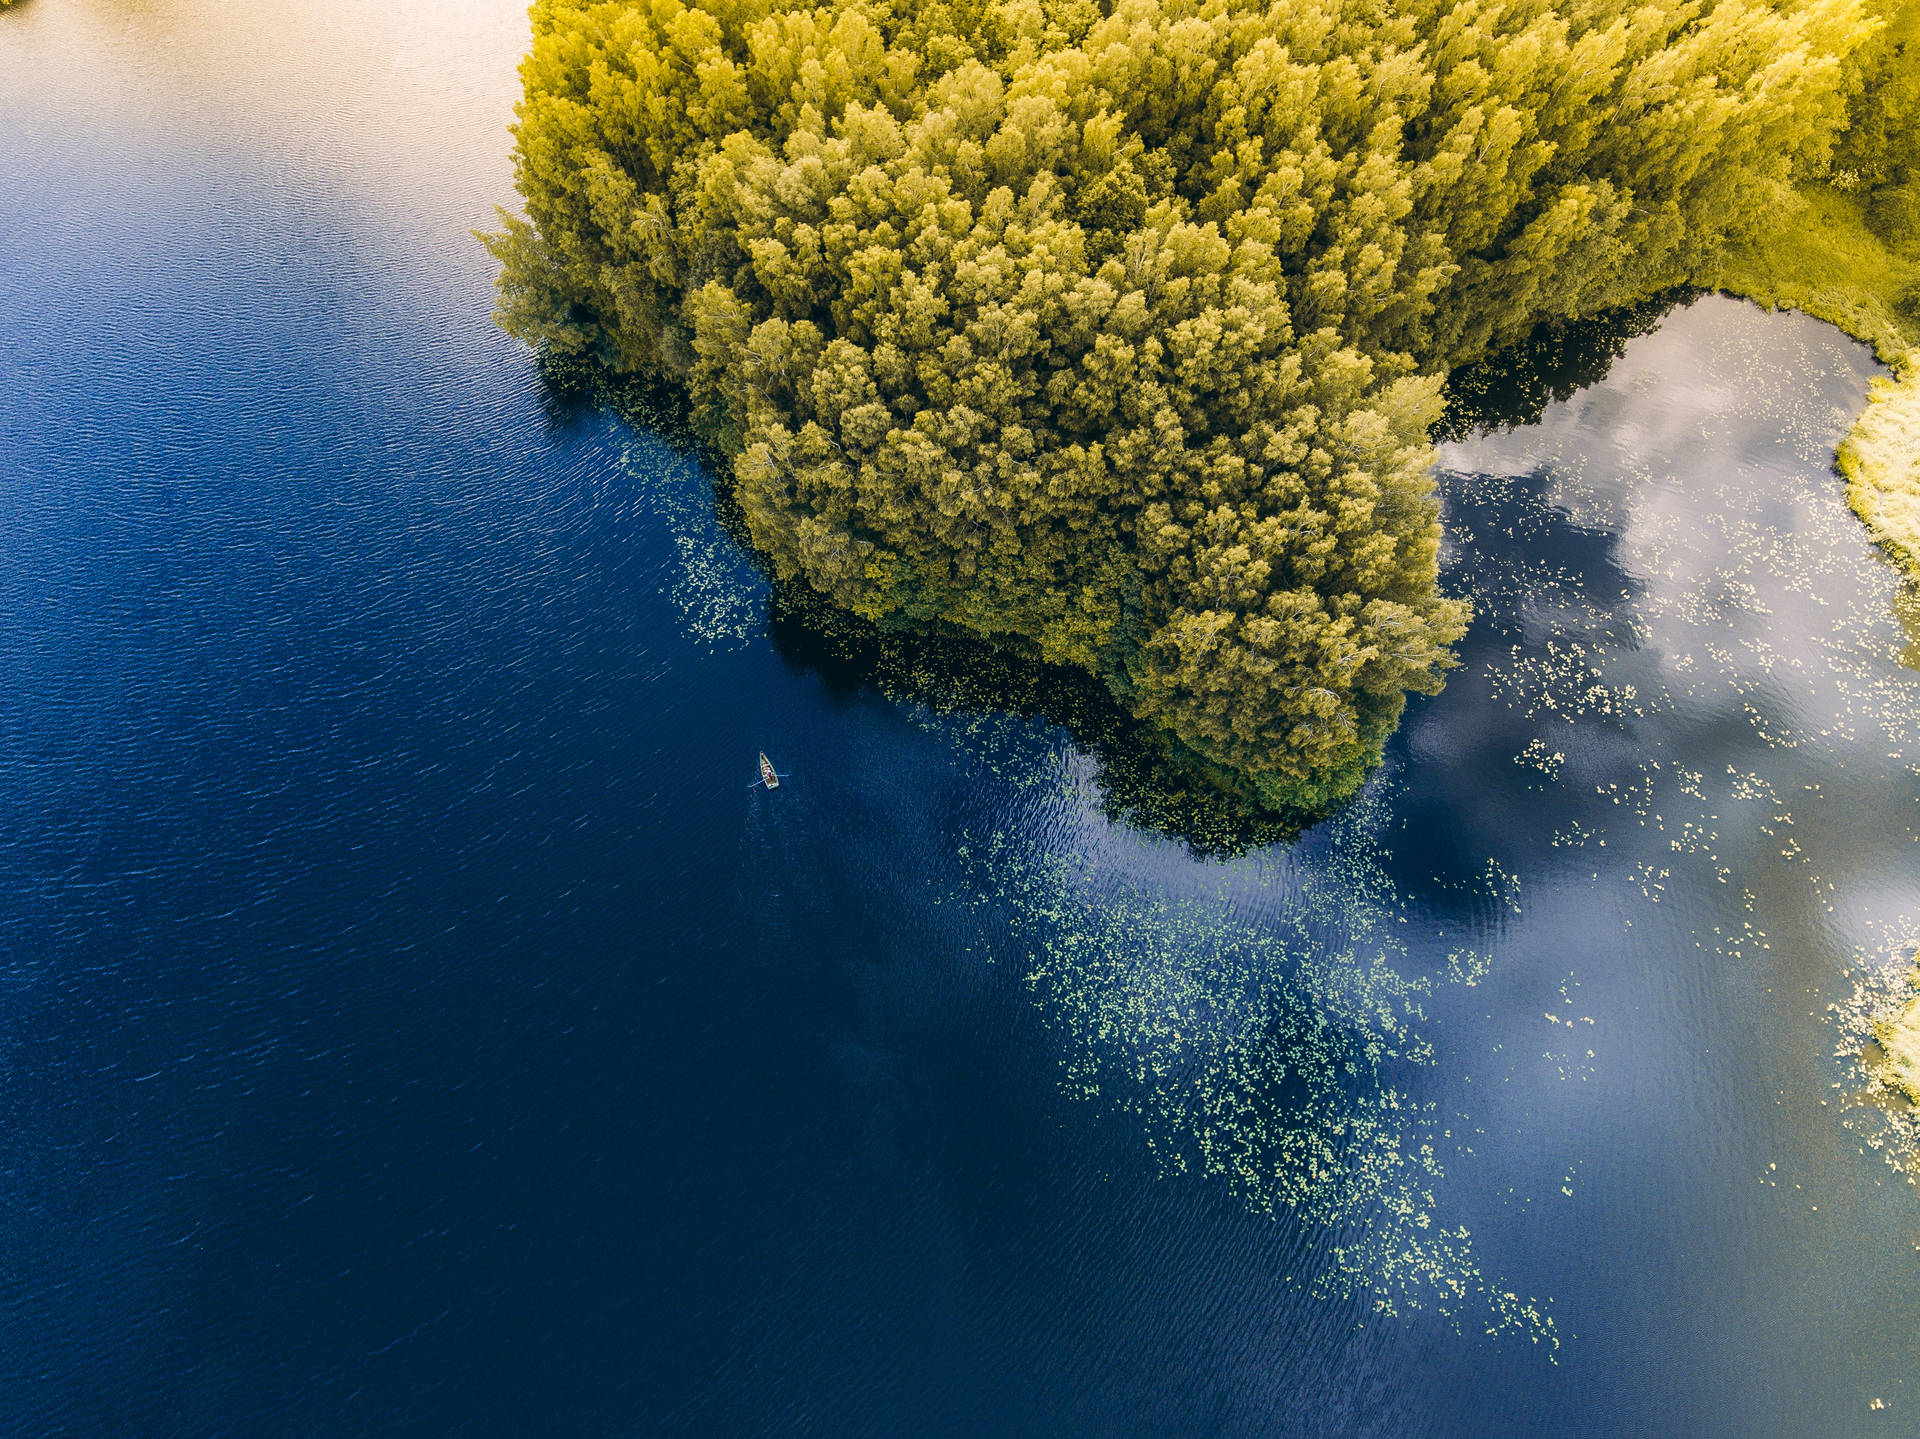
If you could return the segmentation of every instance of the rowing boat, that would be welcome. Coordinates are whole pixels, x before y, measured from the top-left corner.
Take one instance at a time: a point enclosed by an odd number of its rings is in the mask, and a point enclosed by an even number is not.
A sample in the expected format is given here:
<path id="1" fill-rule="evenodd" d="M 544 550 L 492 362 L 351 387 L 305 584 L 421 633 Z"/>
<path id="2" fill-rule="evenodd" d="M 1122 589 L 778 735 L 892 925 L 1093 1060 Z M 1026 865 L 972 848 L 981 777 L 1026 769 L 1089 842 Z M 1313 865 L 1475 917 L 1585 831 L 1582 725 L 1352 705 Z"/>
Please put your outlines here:
<path id="1" fill-rule="evenodd" d="M 761 778 L 766 788 L 770 789 L 777 788 L 779 784 L 779 777 L 766 754 L 762 751 L 759 755 L 759 766 Z"/>

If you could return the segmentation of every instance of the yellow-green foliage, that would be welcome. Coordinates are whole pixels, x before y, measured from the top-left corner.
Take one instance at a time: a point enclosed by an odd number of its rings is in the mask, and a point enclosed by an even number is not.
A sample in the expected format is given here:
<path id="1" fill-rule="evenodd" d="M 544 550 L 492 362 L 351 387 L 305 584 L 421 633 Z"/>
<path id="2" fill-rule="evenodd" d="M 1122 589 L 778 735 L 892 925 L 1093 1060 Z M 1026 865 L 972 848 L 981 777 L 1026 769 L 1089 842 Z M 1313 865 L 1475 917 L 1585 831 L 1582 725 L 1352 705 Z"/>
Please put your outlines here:
<path id="1" fill-rule="evenodd" d="M 1797 308 L 1837 325 L 1872 346 L 1896 375 L 1873 386 L 1868 406 L 1838 450 L 1837 465 L 1848 482 L 1849 502 L 1884 548 L 1920 576 L 1920 0 L 1879 4 L 1870 16 L 1877 25 L 1850 65 L 1849 120 L 1837 139 L 1831 176 L 1806 183 L 1763 224 L 1729 247 L 1702 273 L 1705 282 L 1773 305 Z"/>
<path id="2" fill-rule="evenodd" d="M 1838 466 L 1848 482 L 1848 499 L 1878 541 L 1914 572 L 1920 575 L 1920 366 L 1911 362 L 1900 378 L 1876 381 L 1869 405 L 1839 449 Z"/>
<path id="3" fill-rule="evenodd" d="M 1836 178 L 1865 197 L 1868 217 L 1882 237 L 1911 256 L 1920 254 L 1920 4 L 1912 0 L 1874 0 L 1871 16 L 1881 24 L 1860 49 L 1852 66 L 1855 82 L 1845 133 L 1840 137 L 1834 158 Z"/>
<path id="4" fill-rule="evenodd" d="M 1810 183 L 1786 198 L 1766 224 L 1725 249 L 1699 276 L 1708 286 L 1751 297 L 1768 306 L 1798 309 L 1834 324 L 1872 345 L 1883 362 L 1900 368 L 1920 342 L 1920 316 L 1913 307 L 1920 294 L 1920 262 L 1896 252 L 1869 226 L 1865 204 L 1859 195 L 1836 192 L 1828 183 Z"/>
<path id="5" fill-rule="evenodd" d="M 1916 970 L 1909 975 L 1907 986 L 1909 993 L 1898 1010 L 1879 1019 L 1873 1026 L 1873 1038 L 1881 1050 L 1880 1065 L 1882 1080 L 1896 1089 L 1910 1101 L 1920 1104 L 1920 957 L 1916 957 Z"/>
<path id="6" fill-rule="evenodd" d="M 939 620 L 1101 674 L 1132 710 L 1275 803 L 1322 801 L 1352 790 L 1397 720 L 1407 692 L 1436 688 L 1466 614 L 1437 590 L 1438 529 L 1427 440 L 1444 371 L 1551 318 L 1586 314 L 1688 278 L 1825 163 L 1850 96 L 1843 58 L 1870 32 L 1857 0 L 1697 0 L 1650 7 L 1618 0 L 1036 0 L 684 0 L 540 1 L 518 125 L 518 181 L 530 218 L 489 241 L 502 261 L 501 323 L 533 342 L 685 382 L 700 429 L 730 456 L 749 532 L 777 571 L 884 625 Z"/>

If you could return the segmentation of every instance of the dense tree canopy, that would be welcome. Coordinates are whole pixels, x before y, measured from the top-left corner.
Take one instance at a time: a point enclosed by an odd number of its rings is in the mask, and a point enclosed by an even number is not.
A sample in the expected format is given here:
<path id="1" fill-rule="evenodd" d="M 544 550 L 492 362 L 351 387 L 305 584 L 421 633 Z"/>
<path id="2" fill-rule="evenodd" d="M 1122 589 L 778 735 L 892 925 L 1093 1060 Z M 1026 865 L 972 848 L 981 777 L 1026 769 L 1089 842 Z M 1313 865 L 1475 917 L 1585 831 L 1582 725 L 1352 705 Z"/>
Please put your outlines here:
<path id="1" fill-rule="evenodd" d="M 1882 0 L 1871 12 L 1880 23 L 1855 58 L 1849 122 L 1837 145 L 1835 167 L 1848 183 L 1858 185 L 1868 196 L 1868 213 L 1876 231 L 1888 244 L 1911 255 L 1920 249 L 1920 4 L 1912 0 Z"/>
<path id="2" fill-rule="evenodd" d="M 501 322 L 530 341 L 685 383 L 701 430 L 730 460 L 751 536 L 778 572 L 883 625 L 941 622 L 1101 675 L 1132 711 L 1277 804 L 1313 803 L 1351 790 L 1396 722 L 1407 692 L 1436 688 L 1466 616 L 1437 586 L 1438 522 L 1427 441 L 1444 373 L 1548 319 L 1589 314 L 1672 285 L 1828 158 L 1850 107 L 1902 136 L 1912 97 L 1846 65 L 1860 44 L 1898 71 L 1901 16 L 1879 27 L 1857 0 L 898 0 L 539 0 L 518 128 L 518 179 L 529 217 L 489 240 L 503 264 Z M 1885 141 L 1858 159 L 1889 192 L 1905 182 Z"/>

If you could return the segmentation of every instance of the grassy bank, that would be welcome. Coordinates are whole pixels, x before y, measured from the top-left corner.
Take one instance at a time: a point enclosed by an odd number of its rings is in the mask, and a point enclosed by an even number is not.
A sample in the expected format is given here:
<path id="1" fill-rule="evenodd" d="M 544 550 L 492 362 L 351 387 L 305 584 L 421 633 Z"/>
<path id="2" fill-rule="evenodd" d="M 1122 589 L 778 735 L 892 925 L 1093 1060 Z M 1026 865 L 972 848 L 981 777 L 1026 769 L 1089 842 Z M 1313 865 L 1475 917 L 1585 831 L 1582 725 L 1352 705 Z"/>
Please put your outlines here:
<path id="1" fill-rule="evenodd" d="M 1877 1058 L 1881 1079 L 1916 1104 L 1920 1104 L 1920 967 L 1909 979 L 1909 987 L 1916 991 L 1899 1010 L 1873 1024 L 1873 1038 L 1881 1052 Z"/>
<path id="2" fill-rule="evenodd" d="M 1848 500 L 1878 541 L 1914 575 L 1920 578 L 1920 363 L 1910 354 L 1896 379 L 1875 381 L 1868 406 L 1838 450 L 1838 467 L 1848 482 Z"/>
<path id="3" fill-rule="evenodd" d="M 1881 545 L 1914 576 L 1920 576 L 1920 259 L 1893 251 L 1868 225 L 1864 206 L 1855 198 L 1823 185 L 1805 187 L 1796 206 L 1783 207 L 1768 230 L 1756 239 L 1730 247 L 1716 267 L 1700 277 L 1705 285 L 1751 298 L 1768 307 L 1791 307 L 1828 321 L 1870 345 L 1895 374 L 1874 383 L 1868 405 L 1840 446 L 1836 464 L 1848 483 L 1848 501 Z"/>

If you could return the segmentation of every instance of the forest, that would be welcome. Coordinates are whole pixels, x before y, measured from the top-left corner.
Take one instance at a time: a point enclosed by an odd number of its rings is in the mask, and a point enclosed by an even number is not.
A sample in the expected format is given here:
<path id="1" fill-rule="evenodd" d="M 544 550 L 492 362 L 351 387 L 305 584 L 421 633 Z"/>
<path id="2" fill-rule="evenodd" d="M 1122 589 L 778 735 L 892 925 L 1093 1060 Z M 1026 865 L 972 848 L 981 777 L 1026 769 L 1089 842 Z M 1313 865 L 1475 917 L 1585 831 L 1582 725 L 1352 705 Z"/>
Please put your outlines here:
<path id="1" fill-rule="evenodd" d="M 1909 382 L 1920 337 L 1919 0 L 1288 0 L 836 0 L 805 8 L 778 0 L 539 0 L 515 133 L 521 218 L 486 239 L 501 263 L 499 322 L 536 347 L 675 386 L 701 439 L 727 466 L 748 535 L 776 575 L 889 632 L 947 630 L 1093 675 L 1175 755 L 1275 810 L 1316 809 L 1356 789 L 1414 694 L 1439 688 L 1469 614 L 1438 585 L 1441 524 L 1430 476 L 1445 377 L 1534 331 L 1700 282 L 1808 308 L 1874 342 Z M 1859 508 L 1890 548 L 1920 559 L 1913 383 L 1891 385 L 1843 452 Z"/>

